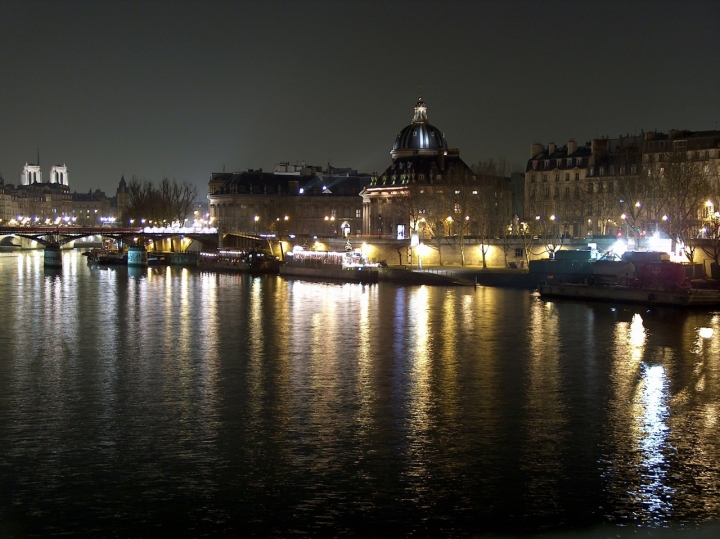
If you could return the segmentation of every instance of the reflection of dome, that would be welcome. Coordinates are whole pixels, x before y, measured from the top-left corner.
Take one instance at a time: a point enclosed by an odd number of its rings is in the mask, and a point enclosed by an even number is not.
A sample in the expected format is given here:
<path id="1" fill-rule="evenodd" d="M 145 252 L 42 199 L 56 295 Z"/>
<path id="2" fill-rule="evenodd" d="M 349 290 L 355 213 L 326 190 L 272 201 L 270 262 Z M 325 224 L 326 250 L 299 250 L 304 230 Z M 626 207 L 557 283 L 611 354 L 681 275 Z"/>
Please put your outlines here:
<path id="1" fill-rule="evenodd" d="M 429 124 L 427 120 L 427 107 L 420 97 L 415 107 L 415 114 L 411 124 L 404 128 L 397 136 L 391 152 L 393 159 L 407 155 L 420 155 L 437 154 L 438 150 L 447 150 L 447 144 L 441 131 L 437 128 Z"/>

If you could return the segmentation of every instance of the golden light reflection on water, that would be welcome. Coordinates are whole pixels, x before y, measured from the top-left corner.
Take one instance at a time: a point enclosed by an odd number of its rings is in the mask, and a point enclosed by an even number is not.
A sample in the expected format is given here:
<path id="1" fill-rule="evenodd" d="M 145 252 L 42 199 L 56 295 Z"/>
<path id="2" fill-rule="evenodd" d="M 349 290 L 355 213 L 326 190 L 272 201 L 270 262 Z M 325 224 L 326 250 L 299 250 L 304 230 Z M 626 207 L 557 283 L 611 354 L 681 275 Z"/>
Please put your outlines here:
<path id="1" fill-rule="evenodd" d="M 265 310 L 264 297 L 262 293 L 262 283 L 260 279 L 240 275 L 241 286 L 249 286 L 249 293 L 247 299 L 249 303 L 248 311 L 249 317 L 246 334 L 241 345 L 246 349 L 243 354 L 247 359 L 247 384 L 249 411 L 249 420 L 254 429 L 258 429 L 257 425 L 262 421 L 266 391 L 265 377 L 267 369 L 265 358 L 267 345 L 266 340 L 270 338 L 270 334 L 265 326 Z"/>
<path id="2" fill-rule="evenodd" d="M 289 305 L 288 314 L 283 320 L 289 325 L 288 338 L 289 401 L 286 413 L 287 427 L 294 442 L 289 451 L 294 462 L 325 472 L 342 466 L 341 456 L 322 449 L 337 444 L 337 440 L 369 435 L 373 432 L 373 408 L 375 401 L 373 390 L 372 319 L 369 306 L 377 288 L 371 285 L 311 283 L 299 280 L 288 283 L 283 298 Z M 309 448 L 320 452 L 317 459 L 308 462 L 306 456 Z M 358 398 L 358 407 L 348 408 L 348 404 Z M 360 431 L 354 434 L 356 426 Z"/>
<path id="3" fill-rule="evenodd" d="M 316 283 L 165 268 L 138 270 L 76 268 L 83 278 L 34 270 L 32 255 L 5 264 L 6 275 L 24 279 L 25 289 L 0 284 L 0 299 L 21 314 L 5 317 L 4 338 L 15 357 L 2 365 L 3 417 L 13 417 L 0 433 L 15 442 L 6 452 L 19 462 L 40 463 L 41 489 L 71 481 L 70 469 L 83 487 L 107 472 L 165 496 L 165 486 L 201 493 L 192 500 L 230 514 L 247 505 L 249 517 L 276 518 L 276 501 L 287 502 L 285 526 L 300 513 L 312 520 L 339 523 L 338 508 L 385 509 L 413 523 L 445 519 L 453 525 L 474 514 L 472 525 L 497 511 L 525 522 L 564 522 L 575 510 L 588 512 L 587 523 L 602 518 L 601 504 L 610 518 L 663 524 L 677 514 L 690 522 L 720 514 L 718 435 L 719 316 L 685 314 L 665 319 L 653 313 L 602 315 L 611 309 L 544 303 L 514 291 Z M 73 458 L 55 456 L 55 447 L 69 448 L 105 468 L 97 475 L 73 469 Z M 204 487 L 213 484 L 226 489 L 227 500 Z M 26 504 L 38 492 L 26 489 Z M 473 531 L 459 526 L 456 536 Z"/>
<path id="4" fill-rule="evenodd" d="M 432 425 L 432 420 L 430 416 L 431 398 L 430 386 L 434 352 L 430 335 L 435 335 L 435 328 L 429 323 L 431 306 L 429 300 L 431 290 L 427 285 L 410 291 L 408 305 L 408 331 L 411 336 L 406 345 L 406 353 L 399 357 L 407 357 L 409 361 L 408 369 L 407 404 L 407 427 L 409 444 L 407 450 L 407 474 L 414 483 L 416 490 L 413 494 L 417 496 L 423 493 L 422 481 L 428 473 L 426 452 L 429 444 L 428 433 Z M 402 312 L 395 312 L 397 317 Z"/>
<path id="5" fill-rule="evenodd" d="M 525 410 L 527 438 L 521 463 L 521 467 L 529 479 L 524 495 L 540 514 L 557 506 L 559 494 L 558 479 L 563 475 L 563 452 L 565 433 L 565 425 L 567 421 L 559 363 L 561 355 L 560 344 L 562 340 L 559 328 L 559 315 L 552 303 L 534 302 L 531 308 L 528 330 L 530 334 L 529 340 L 532 344 L 532 349 L 528 351 L 528 382 L 525 397 Z"/>

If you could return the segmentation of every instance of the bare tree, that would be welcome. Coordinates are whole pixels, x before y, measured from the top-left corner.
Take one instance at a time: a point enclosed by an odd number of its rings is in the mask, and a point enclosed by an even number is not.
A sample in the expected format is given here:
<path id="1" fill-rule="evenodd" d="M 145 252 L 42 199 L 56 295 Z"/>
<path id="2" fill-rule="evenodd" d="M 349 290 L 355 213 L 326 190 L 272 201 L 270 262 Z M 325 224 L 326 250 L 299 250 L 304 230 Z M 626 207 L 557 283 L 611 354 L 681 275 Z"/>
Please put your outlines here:
<path id="1" fill-rule="evenodd" d="M 423 206 L 423 201 L 424 189 L 416 184 L 408 184 L 400 191 L 393 192 L 392 196 L 390 196 L 389 201 L 393 213 L 400 221 L 409 223 L 409 228 L 411 232 L 417 232 Z"/>
<path id="2" fill-rule="evenodd" d="M 430 247 L 438 251 L 439 265 L 443 266 L 442 249 L 442 245 L 448 233 L 448 228 L 450 224 L 453 210 L 452 203 L 452 199 L 448 197 L 448 191 L 450 188 L 446 185 L 432 185 L 425 186 L 419 191 L 422 196 L 422 210 L 420 210 L 422 216 L 419 223 L 420 228 L 431 241 Z"/>
<path id="3" fill-rule="evenodd" d="M 695 247 L 694 240 L 698 237 L 701 226 L 700 215 L 701 210 L 711 193 L 711 185 L 709 176 L 700 162 L 691 161 L 683 150 L 668 155 L 663 162 L 659 172 L 667 193 L 667 207 L 668 225 L 671 238 L 679 241 L 683 244 L 685 254 L 689 261 L 693 262 Z"/>
<path id="4" fill-rule="evenodd" d="M 175 221 L 183 222 L 192 209 L 192 205 L 197 196 L 197 186 L 186 181 L 179 185 L 176 181 L 165 178 L 161 181 L 160 185 L 157 189 L 151 181 L 141 181 L 134 176 L 128 184 L 128 204 L 124 210 L 122 220 L 127 221 L 131 220 L 139 222 L 143 219 L 159 223 L 171 223 Z"/>
<path id="5" fill-rule="evenodd" d="M 512 204 L 511 195 L 505 174 L 506 170 L 506 163 L 502 159 L 497 161 L 491 158 L 476 163 L 473 168 L 477 179 L 473 188 L 469 190 L 468 209 L 473 235 L 480 248 L 483 268 L 487 268 L 487 255 L 490 245 L 496 240 L 506 239 L 503 243 L 505 256 L 505 265 L 507 265 L 507 250 L 509 249 L 508 230 L 512 223 Z"/>
<path id="6" fill-rule="evenodd" d="M 707 175 L 710 186 L 708 199 L 702 209 L 705 226 L 704 235 L 706 239 L 702 244 L 702 249 L 706 255 L 712 259 L 716 267 L 720 265 L 720 164 L 712 163 L 707 163 L 703 165 L 703 170 Z"/>

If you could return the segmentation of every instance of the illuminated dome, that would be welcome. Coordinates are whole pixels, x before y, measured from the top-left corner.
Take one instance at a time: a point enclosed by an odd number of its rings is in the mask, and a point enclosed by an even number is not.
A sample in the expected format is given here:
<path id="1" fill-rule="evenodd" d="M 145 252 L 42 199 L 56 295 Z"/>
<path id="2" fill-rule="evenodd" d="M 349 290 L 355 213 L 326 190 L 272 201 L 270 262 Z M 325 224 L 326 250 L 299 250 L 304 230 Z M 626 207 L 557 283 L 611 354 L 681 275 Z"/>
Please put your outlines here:
<path id="1" fill-rule="evenodd" d="M 391 154 L 393 160 L 399 157 L 411 155 L 429 155 L 436 154 L 441 150 L 447 150 L 447 144 L 441 131 L 437 128 L 429 124 L 427 118 L 427 107 L 420 96 L 415 106 L 415 113 L 411 124 L 404 128 L 396 137 Z"/>

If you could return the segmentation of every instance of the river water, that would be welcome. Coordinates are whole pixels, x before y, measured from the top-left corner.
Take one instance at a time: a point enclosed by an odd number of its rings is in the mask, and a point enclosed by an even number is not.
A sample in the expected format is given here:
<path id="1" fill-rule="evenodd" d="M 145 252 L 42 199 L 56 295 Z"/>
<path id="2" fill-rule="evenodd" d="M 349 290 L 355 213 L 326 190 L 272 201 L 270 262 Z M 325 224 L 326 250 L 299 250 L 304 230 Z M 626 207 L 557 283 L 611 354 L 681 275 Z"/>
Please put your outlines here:
<path id="1" fill-rule="evenodd" d="M 720 312 L 647 309 L 575 302 L 544 302 L 527 291 L 490 288 L 339 284 L 215 273 L 183 268 L 91 268 L 77 252 L 65 253 L 62 271 L 44 270 L 42 252 L 0 258 L 0 537 L 220 537 L 255 536 L 448 537 L 565 534 L 605 537 L 670 533 L 682 529 L 709 538 L 720 530 Z"/>

